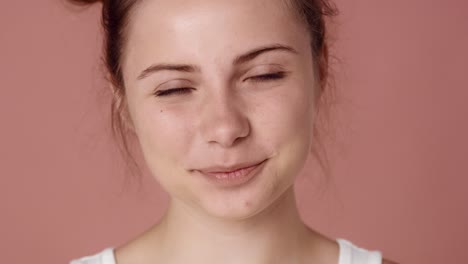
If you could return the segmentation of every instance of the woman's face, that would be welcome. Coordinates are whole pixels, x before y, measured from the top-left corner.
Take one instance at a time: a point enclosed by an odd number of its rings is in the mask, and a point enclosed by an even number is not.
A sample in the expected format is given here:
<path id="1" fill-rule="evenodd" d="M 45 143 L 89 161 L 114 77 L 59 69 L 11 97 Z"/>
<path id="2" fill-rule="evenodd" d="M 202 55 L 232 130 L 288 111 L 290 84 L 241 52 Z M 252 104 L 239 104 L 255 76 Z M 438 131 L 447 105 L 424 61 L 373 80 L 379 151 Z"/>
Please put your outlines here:
<path id="1" fill-rule="evenodd" d="M 132 16 L 123 63 L 123 69 L 129 112 L 146 161 L 150 170 L 160 183 L 175 200 L 212 216 L 241 219 L 258 213 L 273 203 L 284 191 L 292 186 L 308 155 L 311 142 L 314 108 L 313 103 L 315 81 L 308 34 L 303 26 L 283 1 L 259 0 L 222 1 L 218 0 L 195 1 L 191 0 L 147 0 L 137 7 Z M 202 171 L 223 171 L 212 166 L 220 166 L 228 168 L 251 165 L 263 161 L 249 181 L 239 185 L 231 183 L 224 185 L 205 176 Z"/>

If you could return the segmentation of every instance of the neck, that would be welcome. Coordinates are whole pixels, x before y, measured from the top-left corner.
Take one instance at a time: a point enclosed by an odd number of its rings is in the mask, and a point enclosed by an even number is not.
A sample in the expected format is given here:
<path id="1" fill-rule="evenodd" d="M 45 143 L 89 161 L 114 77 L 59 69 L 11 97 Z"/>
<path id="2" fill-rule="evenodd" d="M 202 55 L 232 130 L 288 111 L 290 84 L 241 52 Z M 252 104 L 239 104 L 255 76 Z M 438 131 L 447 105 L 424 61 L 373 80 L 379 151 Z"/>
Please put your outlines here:
<path id="1" fill-rule="evenodd" d="M 304 245 L 308 230 L 301 220 L 296 205 L 293 187 L 291 187 L 269 207 L 254 216 L 240 220 L 230 220 L 215 218 L 202 214 L 184 206 L 179 202 L 172 200 L 167 213 L 158 227 L 164 241 L 163 250 L 175 263 L 243 263 L 247 264 L 276 263 L 298 263 L 301 253 L 301 245 Z"/>

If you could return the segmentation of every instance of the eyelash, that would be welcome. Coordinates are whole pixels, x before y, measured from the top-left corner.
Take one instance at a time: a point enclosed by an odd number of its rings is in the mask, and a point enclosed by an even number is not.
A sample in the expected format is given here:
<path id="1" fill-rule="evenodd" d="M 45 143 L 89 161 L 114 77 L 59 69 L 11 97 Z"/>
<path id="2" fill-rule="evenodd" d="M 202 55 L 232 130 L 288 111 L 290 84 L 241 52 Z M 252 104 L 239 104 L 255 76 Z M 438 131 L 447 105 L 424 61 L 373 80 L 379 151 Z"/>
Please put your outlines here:
<path id="1" fill-rule="evenodd" d="M 248 78 L 255 82 L 259 82 L 272 81 L 282 79 L 286 76 L 286 72 L 274 72 L 276 73 L 272 73 L 261 75 L 255 76 Z M 193 88 L 187 87 L 181 87 L 179 88 L 175 88 L 171 89 L 161 90 L 155 92 L 154 95 L 160 97 L 167 96 L 175 94 L 185 94 L 191 92 L 189 91 L 194 89 Z"/>

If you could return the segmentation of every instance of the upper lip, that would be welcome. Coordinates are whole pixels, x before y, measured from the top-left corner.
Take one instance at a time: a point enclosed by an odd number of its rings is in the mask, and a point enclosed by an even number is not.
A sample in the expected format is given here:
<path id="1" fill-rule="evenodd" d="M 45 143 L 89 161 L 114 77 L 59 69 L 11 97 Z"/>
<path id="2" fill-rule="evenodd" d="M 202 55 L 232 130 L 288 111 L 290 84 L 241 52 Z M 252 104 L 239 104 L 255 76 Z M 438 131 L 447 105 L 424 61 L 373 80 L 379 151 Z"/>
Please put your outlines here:
<path id="1" fill-rule="evenodd" d="M 260 160 L 262 161 L 250 162 L 245 162 L 234 164 L 229 166 L 217 165 L 203 168 L 198 170 L 204 173 L 213 173 L 230 172 L 249 167 L 257 165 L 261 163 L 266 160 Z"/>

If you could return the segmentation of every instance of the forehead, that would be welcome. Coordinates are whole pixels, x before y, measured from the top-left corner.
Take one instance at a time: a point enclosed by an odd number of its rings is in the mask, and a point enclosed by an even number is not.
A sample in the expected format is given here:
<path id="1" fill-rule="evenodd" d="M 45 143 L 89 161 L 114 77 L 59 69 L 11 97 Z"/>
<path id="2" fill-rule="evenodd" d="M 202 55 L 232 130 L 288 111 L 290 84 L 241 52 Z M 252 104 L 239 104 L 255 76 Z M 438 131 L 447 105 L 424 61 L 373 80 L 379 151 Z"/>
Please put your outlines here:
<path id="1" fill-rule="evenodd" d="M 300 44 L 306 34 L 301 24 L 284 0 L 146 0 L 136 7 L 132 16 L 128 29 L 128 35 L 124 61 L 129 67 L 128 74 L 134 77 L 139 69 L 159 61 L 170 63 L 187 63 L 213 65 L 218 67 L 230 63 L 230 59 L 249 49 L 274 43 L 289 44 Z"/>

